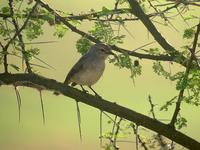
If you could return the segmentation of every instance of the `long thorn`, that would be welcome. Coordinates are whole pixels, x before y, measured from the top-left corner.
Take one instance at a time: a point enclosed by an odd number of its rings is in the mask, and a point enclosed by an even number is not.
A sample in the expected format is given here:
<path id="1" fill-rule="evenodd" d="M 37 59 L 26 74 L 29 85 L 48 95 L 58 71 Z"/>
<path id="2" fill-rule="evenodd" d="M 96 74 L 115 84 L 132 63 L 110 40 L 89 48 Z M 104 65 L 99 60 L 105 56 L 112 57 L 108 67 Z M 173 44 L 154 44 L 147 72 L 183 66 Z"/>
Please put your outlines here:
<path id="1" fill-rule="evenodd" d="M 102 134 L 103 129 L 102 126 L 102 112 L 104 111 L 100 110 L 100 147 L 102 147 L 102 137 L 103 139 Z"/>
<path id="2" fill-rule="evenodd" d="M 21 118 L 21 98 L 18 90 L 16 86 L 14 87 L 15 89 L 16 97 L 17 97 L 18 111 L 18 120 L 20 124 Z"/>
<path id="3" fill-rule="evenodd" d="M 42 94 L 41 90 L 39 90 L 40 96 L 41 106 L 43 119 L 43 124 L 44 126 L 46 121 L 45 117 L 44 106 L 43 101 Z"/>
<path id="4" fill-rule="evenodd" d="M 57 70 L 55 68 L 47 63 L 41 59 L 35 56 L 33 56 L 34 58 L 46 65 L 55 70 Z"/>
<path id="5" fill-rule="evenodd" d="M 59 42 L 57 41 L 43 41 L 39 42 L 26 42 L 23 44 L 45 44 Z"/>
<path id="6" fill-rule="evenodd" d="M 76 101 L 77 114 L 78 122 L 79 131 L 80 139 L 82 142 L 82 137 L 81 124 L 81 118 L 80 111 L 78 103 L 78 101 Z"/>

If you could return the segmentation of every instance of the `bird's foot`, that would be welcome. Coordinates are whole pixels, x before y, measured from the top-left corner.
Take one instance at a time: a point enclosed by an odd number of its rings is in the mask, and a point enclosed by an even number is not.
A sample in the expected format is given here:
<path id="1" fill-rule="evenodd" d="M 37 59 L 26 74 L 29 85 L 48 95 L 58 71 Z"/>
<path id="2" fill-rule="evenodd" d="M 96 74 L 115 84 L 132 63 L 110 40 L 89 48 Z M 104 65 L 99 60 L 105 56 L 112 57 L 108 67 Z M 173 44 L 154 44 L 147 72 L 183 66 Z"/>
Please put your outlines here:
<path id="1" fill-rule="evenodd" d="M 97 99 L 102 99 L 102 98 L 90 85 L 89 87 L 93 92 L 95 95 L 95 97 L 99 98 Z"/>
<path id="2" fill-rule="evenodd" d="M 86 90 L 85 90 L 82 85 L 80 85 L 83 92 L 88 94 L 90 92 Z"/>

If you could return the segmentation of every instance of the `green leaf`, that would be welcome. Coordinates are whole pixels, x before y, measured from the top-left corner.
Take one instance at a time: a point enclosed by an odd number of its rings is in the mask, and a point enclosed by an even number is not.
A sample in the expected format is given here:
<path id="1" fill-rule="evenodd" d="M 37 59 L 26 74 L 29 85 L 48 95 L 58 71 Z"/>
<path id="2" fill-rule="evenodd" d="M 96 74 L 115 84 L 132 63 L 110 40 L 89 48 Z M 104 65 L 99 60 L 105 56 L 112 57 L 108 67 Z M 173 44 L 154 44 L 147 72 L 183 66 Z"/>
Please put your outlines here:
<path id="1" fill-rule="evenodd" d="M 120 5 L 128 2 L 126 1 L 128 0 L 117 0 L 115 1 L 119 1 L 119 3 Z"/>
<path id="2" fill-rule="evenodd" d="M 141 75 L 142 71 L 142 66 L 138 64 L 136 67 L 135 65 L 131 67 L 131 78 L 134 79 L 137 75 Z"/>
<path id="3" fill-rule="evenodd" d="M 149 50 L 149 54 L 155 55 L 159 55 L 160 53 L 160 52 L 159 48 L 150 48 Z"/>
<path id="4" fill-rule="evenodd" d="M 62 38 L 68 30 L 68 28 L 64 25 L 62 24 L 58 24 L 60 25 L 55 25 L 55 30 L 56 30 L 53 35 L 59 37 L 57 38 Z"/>
<path id="5" fill-rule="evenodd" d="M 15 32 L 15 30 L 8 28 L 4 25 L 4 21 L 2 20 L 0 20 L 0 35 L 2 35 L 5 39 L 6 37 L 11 38 L 9 37 L 11 33 Z"/>
<path id="6" fill-rule="evenodd" d="M 9 14 L 10 12 L 10 8 L 7 6 L 3 7 L 2 7 L 0 11 L 5 14 Z"/>
<path id="7" fill-rule="evenodd" d="M 39 55 L 40 52 L 39 48 L 32 48 L 32 47 L 26 51 L 32 56 Z"/>
<path id="8" fill-rule="evenodd" d="M 42 26 L 44 23 L 45 22 L 38 19 L 37 21 L 33 20 L 29 20 L 28 26 L 26 28 L 25 32 L 28 40 L 32 40 L 39 37 L 39 36 L 43 34 L 43 31 Z"/>
<path id="9" fill-rule="evenodd" d="M 76 47 L 79 53 L 81 53 L 83 55 L 88 52 L 88 51 L 90 48 L 92 44 L 91 41 L 84 37 L 81 37 L 76 43 Z"/>
<path id="10" fill-rule="evenodd" d="M 131 69 L 132 65 L 132 62 L 128 54 L 124 53 L 119 55 L 118 56 L 119 61 L 114 64 L 118 66 L 121 68 L 124 68 Z"/>
<path id="11" fill-rule="evenodd" d="M 118 43 L 123 43 L 123 37 L 124 39 L 125 35 L 117 35 L 117 36 L 115 35 L 113 30 L 111 24 L 107 22 L 95 22 L 95 25 L 92 30 L 89 31 L 89 33 L 90 33 L 96 38 L 102 41 L 103 42 L 107 43 L 111 45 L 114 45 Z"/>
<path id="12" fill-rule="evenodd" d="M 104 6 L 103 5 L 101 15 L 109 15 L 109 14 L 111 11 L 107 8 Z"/>
<path id="13" fill-rule="evenodd" d="M 163 76 L 167 79 L 170 79 L 171 75 L 171 73 L 170 73 L 166 71 L 165 71 L 163 67 L 159 61 L 153 63 L 153 68 L 154 72 L 158 74 L 158 75 L 162 75 Z"/>
<path id="14" fill-rule="evenodd" d="M 23 55 L 24 59 L 29 61 L 30 59 L 31 61 L 32 56 L 30 52 L 29 51 L 25 51 L 24 53 L 23 51 Z"/>
<path id="15" fill-rule="evenodd" d="M 170 100 L 166 102 L 163 106 L 160 107 L 160 111 L 168 111 L 168 107 L 173 105 L 174 104 L 177 97 L 176 95 L 175 97 L 174 97 Z"/>
<path id="16" fill-rule="evenodd" d="M 176 123 L 175 123 L 178 129 L 180 129 L 187 126 L 187 122 L 186 118 L 180 117 L 178 119 L 177 117 Z"/>
<path id="17" fill-rule="evenodd" d="M 195 32 L 193 28 L 188 28 L 190 29 L 185 29 L 184 31 L 183 38 L 189 39 L 193 38 Z"/>

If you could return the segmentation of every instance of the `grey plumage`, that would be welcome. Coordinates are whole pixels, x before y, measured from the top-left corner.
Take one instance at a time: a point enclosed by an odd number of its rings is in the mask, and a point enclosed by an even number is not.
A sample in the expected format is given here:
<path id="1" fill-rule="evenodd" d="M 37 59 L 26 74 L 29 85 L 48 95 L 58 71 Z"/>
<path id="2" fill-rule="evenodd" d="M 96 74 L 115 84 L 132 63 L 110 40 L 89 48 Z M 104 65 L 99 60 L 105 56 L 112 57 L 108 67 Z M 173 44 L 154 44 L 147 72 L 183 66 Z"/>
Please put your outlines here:
<path id="1" fill-rule="evenodd" d="M 76 86 L 74 85 L 78 84 L 82 87 L 83 91 L 85 89 L 81 86 L 88 86 L 97 96 L 98 94 L 90 87 L 94 84 L 99 80 L 103 73 L 105 68 L 105 61 L 109 54 L 110 55 L 114 55 L 117 59 L 117 56 L 113 53 L 112 52 L 110 46 L 106 45 L 102 43 L 98 43 L 91 46 L 90 50 L 77 61 L 77 62 L 72 68 L 69 72 L 65 79 L 64 84 L 68 84 L 67 85 L 71 83 L 72 86 Z M 54 94 L 58 95 L 59 94 L 58 92 L 54 92 Z"/>
<path id="2" fill-rule="evenodd" d="M 92 46 L 91 47 L 89 51 L 85 55 L 81 57 L 78 61 L 72 68 L 69 72 L 64 82 L 65 84 L 69 84 L 72 83 L 72 85 L 76 85 L 76 84 L 89 86 L 89 87 L 96 83 L 99 80 L 103 73 L 105 68 L 105 59 L 106 59 L 108 55 L 113 54 L 110 47 L 104 44 L 100 43 Z"/>

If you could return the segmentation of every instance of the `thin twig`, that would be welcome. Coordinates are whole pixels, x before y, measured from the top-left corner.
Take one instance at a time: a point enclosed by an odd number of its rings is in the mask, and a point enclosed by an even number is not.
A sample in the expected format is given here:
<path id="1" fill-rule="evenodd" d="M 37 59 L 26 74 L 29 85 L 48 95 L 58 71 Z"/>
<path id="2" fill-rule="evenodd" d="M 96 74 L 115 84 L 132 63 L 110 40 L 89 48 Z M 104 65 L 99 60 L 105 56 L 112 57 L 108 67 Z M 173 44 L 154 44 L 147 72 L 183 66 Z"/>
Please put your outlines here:
<path id="1" fill-rule="evenodd" d="M 119 148 L 116 144 L 118 135 L 120 128 L 120 124 L 123 119 L 121 117 L 117 123 L 116 122 L 117 126 L 113 137 L 113 144 L 114 150 L 118 150 Z"/>
<path id="2" fill-rule="evenodd" d="M 155 115 L 155 111 L 154 110 L 155 104 L 153 104 L 152 100 L 150 95 L 149 94 L 148 99 L 151 107 L 150 111 L 153 117 L 153 119 L 157 120 Z M 166 143 L 165 142 L 160 134 L 157 134 L 157 136 L 158 140 L 157 138 L 159 145 L 160 143 L 161 148 L 162 148 L 166 147 Z"/>
<path id="3" fill-rule="evenodd" d="M 47 10 L 55 15 L 55 18 L 64 24 L 70 29 L 74 32 L 75 32 L 80 35 L 85 37 L 93 42 L 98 43 L 102 42 L 100 41 L 94 37 L 87 33 L 80 30 L 70 23 L 63 17 L 56 13 L 51 7 L 40 0 L 34 0 L 40 3 L 41 7 L 45 8 Z M 186 62 L 184 57 L 181 55 L 179 61 L 176 60 L 178 59 L 174 59 L 174 56 L 162 55 L 158 56 L 146 54 L 142 54 L 135 52 L 130 54 L 132 56 L 134 56 L 140 58 L 151 59 L 155 60 L 170 61 L 174 61 L 181 64 L 185 66 Z M 114 45 L 110 45 L 112 49 L 118 52 L 123 53 L 127 53 L 130 51 L 116 46 Z M 176 7 L 180 4 L 177 4 L 165 10 L 165 11 L 169 11 L 168 10 Z M 164 42 L 164 46 L 165 45 L 166 43 Z M 174 53 L 178 53 L 177 51 Z M 167 45 L 169 46 L 168 43 Z M 180 55 L 180 54 L 176 54 L 179 55 Z M 159 41 L 161 41 L 160 39 Z M 169 49 L 168 47 L 167 49 Z M 165 48 L 166 50 L 166 47 Z"/>
<path id="4" fill-rule="evenodd" d="M 117 0 L 115 3 L 115 5 L 113 11 L 115 12 L 117 9 L 118 5 L 120 1 L 121 0 Z M 112 19 L 114 15 L 114 13 L 112 13 L 109 19 Z"/>
<path id="5" fill-rule="evenodd" d="M 112 132 L 111 136 L 112 136 L 110 141 L 110 145 L 112 142 L 111 140 L 113 139 L 116 123 L 117 124 L 116 122 L 117 118 L 117 114 L 114 119 L 112 130 Z"/>
<path id="6" fill-rule="evenodd" d="M 141 49 L 142 48 L 143 48 L 154 43 L 156 43 L 156 41 L 151 41 L 153 42 L 150 42 L 139 47 L 129 52 L 130 55 L 132 51 L 133 52 L 134 52 Z"/>
<path id="7" fill-rule="evenodd" d="M 133 124 L 132 126 L 133 132 L 137 138 L 138 141 L 145 150 L 149 150 L 148 149 L 145 142 L 144 143 L 140 137 L 140 135 L 138 133 L 138 125 L 136 125 L 136 128 L 134 124 Z"/>
<path id="8" fill-rule="evenodd" d="M 34 6 L 32 8 L 30 12 L 26 18 L 26 21 L 25 19 L 24 23 L 18 31 L 18 33 L 17 31 L 14 35 L 8 42 L 5 46 L 6 51 L 7 50 L 9 46 L 18 35 L 19 34 L 23 31 L 21 30 L 24 30 L 27 25 L 28 22 L 31 17 L 32 14 L 35 10 L 38 4 L 38 2 L 36 2 Z"/>
<path id="9" fill-rule="evenodd" d="M 23 41 L 23 39 L 22 35 L 19 31 L 19 27 L 14 17 L 15 13 L 14 15 L 13 4 L 13 0 L 9 0 L 9 2 L 10 12 L 12 17 L 12 21 L 14 25 L 18 38 L 20 43 L 19 43 L 22 49 L 23 58 L 25 59 L 25 63 L 28 71 L 30 73 L 32 73 L 31 67 L 26 56 L 25 45 Z"/>
<path id="10" fill-rule="evenodd" d="M 7 57 L 7 53 L 8 53 L 6 48 L 4 47 L 2 43 L 0 43 L 1 46 L 3 51 L 4 57 L 3 61 L 4 67 L 4 73 L 8 73 L 8 66 Z"/>
<path id="11" fill-rule="evenodd" d="M 113 122 L 115 122 L 115 120 L 110 117 L 107 113 L 103 111 L 102 113 L 106 116 Z"/>
<path id="12" fill-rule="evenodd" d="M 189 25 L 186 20 L 183 16 L 181 12 L 180 12 L 178 8 L 176 8 L 176 9 L 180 16 L 188 27 L 189 27 Z"/>

